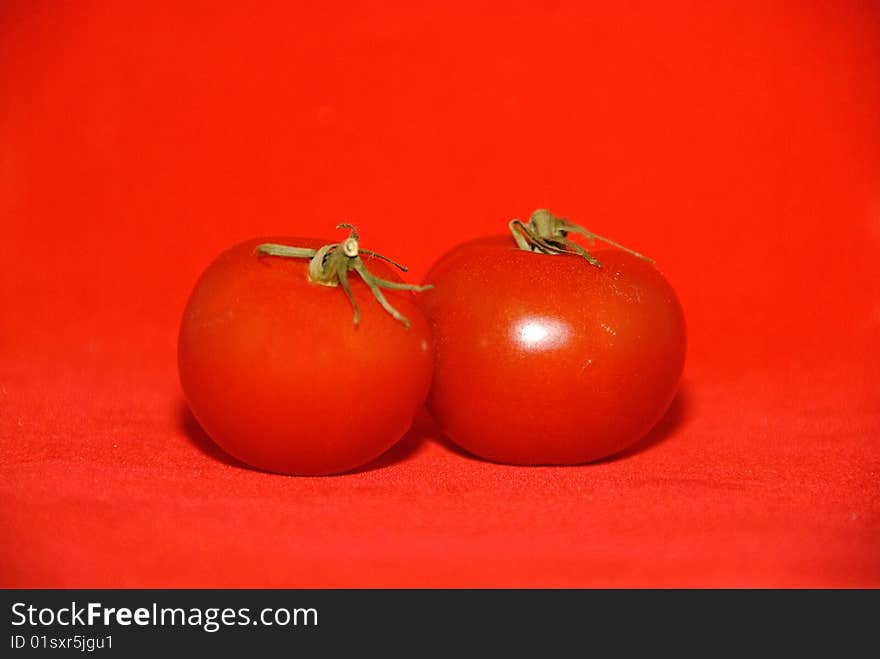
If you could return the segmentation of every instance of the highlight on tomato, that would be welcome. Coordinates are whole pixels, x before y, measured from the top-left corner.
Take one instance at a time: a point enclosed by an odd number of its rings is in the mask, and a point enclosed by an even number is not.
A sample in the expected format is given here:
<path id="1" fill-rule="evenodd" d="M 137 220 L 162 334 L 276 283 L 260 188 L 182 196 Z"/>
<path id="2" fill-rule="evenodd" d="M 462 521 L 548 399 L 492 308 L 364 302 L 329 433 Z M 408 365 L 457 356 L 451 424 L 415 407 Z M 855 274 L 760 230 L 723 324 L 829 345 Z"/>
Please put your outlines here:
<path id="1" fill-rule="evenodd" d="M 526 222 L 511 220 L 508 235 L 474 240 L 452 249 L 433 266 L 424 280 L 434 287 L 418 298 L 434 332 L 435 368 L 427 406 L 450 441 L 474 455 L 497 462 L 528 465 L 585 463 L 618 453 L 644 437 L 668 409 L 680 383 L 685 359 L 686 331 L 682 307 L 672 286 L 647 257 L 541 209 Z M 592 246 L 598 241 L 611 247 L 593 252 L 572 239 L 578 233 Z"/>
<path id="2" fill-rule="evenodd" d="M 248 465 L 267 471 L 298 475 L 323 475 L 350 471 L 380 456 L 406 433 L 429 390 L 433 356 L 430 329 L 412 294 L 425 288 L 404 283 L 394 269 L 406 269 L 380 254 L 361 248 L 356 230 L 349 225 L 338 225 L 351 233 L 340 243 L 289 237 L 251 240 L 235 246 L 218 256 L 199 278 L 185 308 L 179 333 L 178 358 L 180 381 L 190 410 L 208 435 L 229 454 Z"/>

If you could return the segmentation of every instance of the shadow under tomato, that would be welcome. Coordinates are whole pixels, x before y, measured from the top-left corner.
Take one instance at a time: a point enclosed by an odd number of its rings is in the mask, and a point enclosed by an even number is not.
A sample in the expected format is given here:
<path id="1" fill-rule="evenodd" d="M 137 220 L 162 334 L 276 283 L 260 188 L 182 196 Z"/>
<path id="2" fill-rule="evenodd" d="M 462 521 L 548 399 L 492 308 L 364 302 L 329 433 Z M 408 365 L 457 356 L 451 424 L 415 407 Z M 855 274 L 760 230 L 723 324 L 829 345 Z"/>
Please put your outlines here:
<path id="1" fill-rule="evenodd" d="M 427 438 L 432 436 L 434 427 L 433 420 L 423 407 L 416 415 L 410 428 L 400 440 L 380 456 L 367 464 L 345 473 L 353 474 L 376 470 L 403 462 L 413 457 L 426 442 Z"/>
<path id="2" fill-rule="evenodd" d="M 681 427 L 690 415 L 692 405 L 687 383 L 681 383 L 678 392 L 664 415 L 642 439 L 622 451 L 597 461 L 591 464 L 600 464 L 612 462 L 630 457 L 643 452 L 667 440 L 675 431 Z"/>
<path id="3" fill-rule="evenodd" d="M 412 426 L 402 439 L 377 458 L 358 468 L 338 474 L 332 474 L 324 477 L 343 476 L 371 471 L 387 467 L 405 461 L 416 453 L 430 433 L 433 421 L 424 409 L 417 414 Z M 274 473 L 247 465 L 227 453 L 210 438 L 190 410 L 187 404 L 182 401 L 179 412 L 179 427 L 188 440 L 206 456 L 230 466 L 265 473 Z"/>
<path id="4" fill-rule="evenodd" d="M 644 437 L 628 448 L 622 451 L 598 460 L 580 465 L 507 465 L 514 467 L 543 466 L 559 466 L 564 467 L 597 465 L 612 462 L 630 457 L 643 452 L 665 441 L 684 423 L 691 413 L 691 403 L 687 384 L 682 382 L 678 392 L 664 415 Z M 447 437 L 432 420 L 433 426 L 428 435 L 438 444 L 453 453 L 465 459 L 488 462 L 493 462 L 470 453 L 460 447 Z"/>
<path id="5" fill-rule="evenodd" d="M 179 427 L 190 442 L 205 455 L 230 466 L 246 469 L 253 469 L 224 451 L 208 436 L 190 410 L 185 402 L 181 402 L 179 412 Z"/>

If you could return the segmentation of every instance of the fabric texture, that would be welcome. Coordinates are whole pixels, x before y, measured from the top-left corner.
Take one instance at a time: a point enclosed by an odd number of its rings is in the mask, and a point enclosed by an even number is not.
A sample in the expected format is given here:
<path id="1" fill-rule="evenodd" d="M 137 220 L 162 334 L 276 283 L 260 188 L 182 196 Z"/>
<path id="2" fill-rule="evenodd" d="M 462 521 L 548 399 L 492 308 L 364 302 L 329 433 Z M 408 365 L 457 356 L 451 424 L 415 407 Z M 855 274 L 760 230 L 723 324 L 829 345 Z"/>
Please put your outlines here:
<path id="1" fill-rule="evenodd" d="M 880 587 L 880 265 L 880 10 L 870 3 L 657 2 L 647 3 L 363 3 L 222 5 L 111 2 L 47 3 L 7 0 L 0 11 L 0 446 L 0 587 Z M 508 221 L 543 206 L 653 257 L 679 293 L 688 323 L 688 356 L 680 393 L 665 417 L 646 439 L 621 456 L 576 467 L 513 467 L 477 460 L 451 446 L 423 411 L 406 437 L 379 460 L 349 475 L 318 478 L 286 477 L 250 470 L 219 451 L 188 412 L 177 380 L 176 335 L 184 303 L 200 272 L 226 247 L 259 235 L 288 234 L 334 238 L 338 221 L 356 222 L 364 245 L 406 263 L 416 283 L 443 252 L 465 239 L 504 232 Z"/>

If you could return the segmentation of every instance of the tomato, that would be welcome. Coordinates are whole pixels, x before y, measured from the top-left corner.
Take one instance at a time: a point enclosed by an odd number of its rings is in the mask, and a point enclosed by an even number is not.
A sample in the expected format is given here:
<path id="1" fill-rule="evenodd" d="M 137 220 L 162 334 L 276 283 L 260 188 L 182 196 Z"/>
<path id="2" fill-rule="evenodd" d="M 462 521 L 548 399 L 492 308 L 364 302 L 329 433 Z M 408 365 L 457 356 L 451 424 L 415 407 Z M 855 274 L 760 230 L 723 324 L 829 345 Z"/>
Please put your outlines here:
<path id="1" fill-rule="evenodd" d="M 435 286 L 418 299 L 433 327 L 435 346 L 435 370 L 427 406 L 448 438 L 471 453 L 493 461 L 517 464 L 579 464 L 611 455 L 635 443 L 661 418 L 675 396 L 684 365 L 686 340 L 683 311 L 675 292 L 663 275 L 645 257 L 619 249 L 603 250 L 585 256 L 570 240 L 555 255 L 520 249 L 510 236 L 476 240 L 452 249 L 432 267 L 425 281 Z"/>
<path id="2" fill-rule="evenodd" d="M 246 241 L 221 254 L 201 275 L 187 303 L 180 328 L 178 354 L 180 381 L 190 409 L 209 436 L 229 454 L 258 469 L 297 475 L 320 475 L 349 471 L 379 456 L 405 434 L 428 392 L 433 360 L 429 326 L 408 290 L 385 290 L 388 304 L 402 316 L 398 319 L 384 309 L 360 276 L 349 274 L 346 282 L 359 309 L 358 323 L 353 322 L 353 309 L 343 286 L 320 285 L 310 278 L 308 261 L 256 253 L 258 245 L 275 243 L 318 250 L 322 241 L 297 238 L 277 238 Z M 362 264 L 390 285 L 402 286 L 400 278 L 386 262 L 361 251 Z"/>

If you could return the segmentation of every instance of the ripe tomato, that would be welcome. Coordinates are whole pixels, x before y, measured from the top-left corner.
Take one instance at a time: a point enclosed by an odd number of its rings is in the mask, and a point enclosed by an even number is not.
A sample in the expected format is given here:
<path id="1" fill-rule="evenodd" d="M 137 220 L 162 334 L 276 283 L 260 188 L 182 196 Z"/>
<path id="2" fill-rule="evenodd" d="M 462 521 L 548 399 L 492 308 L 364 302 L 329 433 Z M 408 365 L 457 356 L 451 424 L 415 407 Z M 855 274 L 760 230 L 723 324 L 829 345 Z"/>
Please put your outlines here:
<path id="1" fill-rule="evenodd" d="M 469 452 L 494 461 L 518 464 L 575 464 L 591 461 L 619 452 L 642 437 L 659 420 L 675 396 L 685 358 L 685 325 L 682 308 L 670 284 L 646 258 L 620 250 L 602 250 L 590 256 L 602 266 L 593 265 L 580 255 L 568 253 L 547 254 L 521 250 L 510 236 L 476 240 L 453 249 L 436 263 L 425 279 L 435 286 L 418 300 L 432 324 L 435 346 L 435 369 L 428 407 L 448 438 Z"/>
<path id="2" fill-rule="evenodd" d="M 220 255 L 200 277 L 185 309 L 180 330 L 178 356 L 180 380 L 191 411 L 210 437 L 228 453 L 249 465 L 269 471 L 302 475 L 317 475 L 343 472 L 364 464 L 383 453 L 406 433 L 430 386 L 432 355 L 429 326 L 408 290 L 386 290 L 387 301 L 410 321 L 410 328 L 384 310 L 360 276 L 349 276 L 347 282 L 360 310 L 359 323 L 354 324 L 351 305 L 342 286 L 332 288 L 309 280 L 309 262 L 257 254 L 257 246 L 269 242 L 318 250 L 322 242 L 294 237 L 243 242 Z M 387 283 L 402 281 L 384 261 L 362 253 L 362 264 Z"/>

